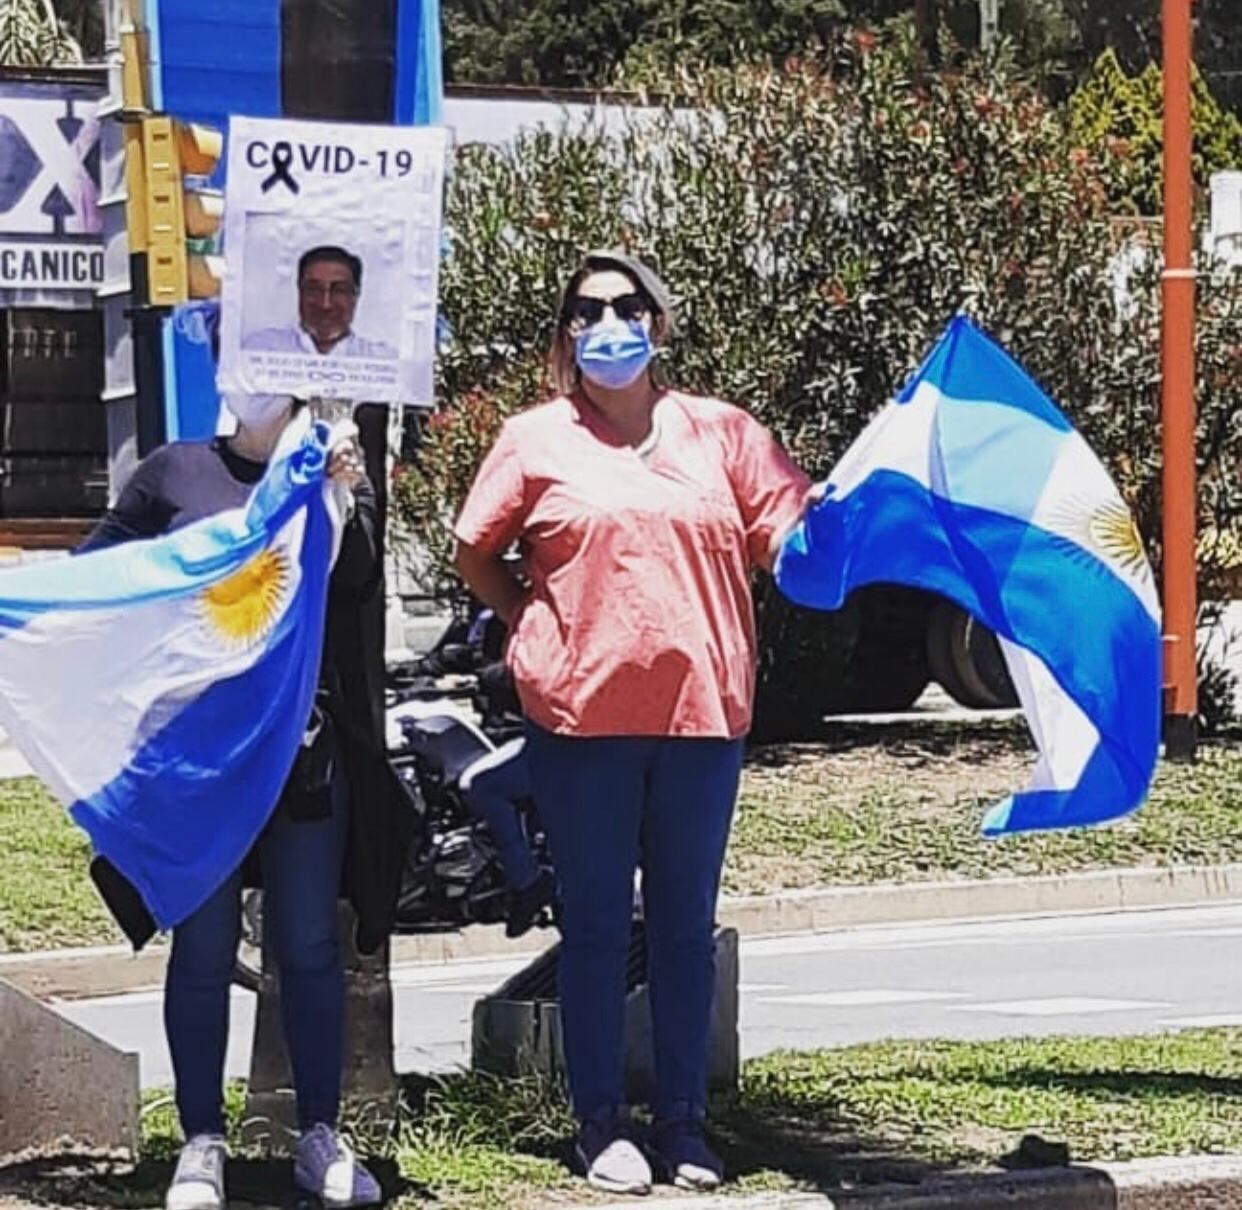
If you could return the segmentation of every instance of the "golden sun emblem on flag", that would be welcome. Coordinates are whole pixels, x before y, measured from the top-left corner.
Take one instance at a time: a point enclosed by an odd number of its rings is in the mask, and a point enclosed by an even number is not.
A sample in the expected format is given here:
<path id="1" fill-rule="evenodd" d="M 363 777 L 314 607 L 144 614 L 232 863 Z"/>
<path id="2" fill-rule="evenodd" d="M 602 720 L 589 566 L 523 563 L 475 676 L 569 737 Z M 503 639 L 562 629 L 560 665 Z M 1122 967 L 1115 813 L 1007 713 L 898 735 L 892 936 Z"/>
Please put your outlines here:
<path id="1" fill-rule="evenodd" d="M 266 636 L 275 624 L 290 578 L 288 560 L 283 552 L 269 548 L 258 554 L 230 576 L 204 590 L 200 596 L 203 614 L 218 634 L 235 644 L 246 647 Z"/>
<path id="2" fill-rule="evenodd" d="M 1111 559 L 1132 575 L 1141 575 L 1147 567 L 1145 552 L 1140 534 L 1129 510 L 1119 498 L 1099 505 L 1087 518 L 1086 526 L 1090 545 Z"/>

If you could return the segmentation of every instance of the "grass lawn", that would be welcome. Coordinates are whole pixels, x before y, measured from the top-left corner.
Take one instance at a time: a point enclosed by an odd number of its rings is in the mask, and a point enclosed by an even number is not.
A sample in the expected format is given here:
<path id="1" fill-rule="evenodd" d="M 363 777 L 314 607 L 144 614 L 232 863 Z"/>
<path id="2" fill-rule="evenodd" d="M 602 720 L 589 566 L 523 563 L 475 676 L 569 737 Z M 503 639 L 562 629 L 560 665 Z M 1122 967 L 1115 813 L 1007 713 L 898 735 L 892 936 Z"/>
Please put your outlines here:
<path id="1" fill-rule="evenodd" d="M 816 886 L 1066 872 L 1080 869 L 1148 865 L 1208 864 L 1242 860 L 1242 828 L 1237 827 L 1242 795 L 1242 745 L 1204 744 L 1196 766 L 1161 765 L 1149 803 L 1128 820 L 1096 829 L 985 841 L 978 833 L 983 808 L 1023 784 L 1033 757 L 1020 724 L 984 724 L 972 726 L 833 727 L 824 743 L 757 748 L 748 756 L 724 881 L 726 893 L 751 894 Z M 0 782 L 0 952 L 122 940 L 93 891 L 86 872 L 87 847 L 83 836 L 35 781 Z"/>
<path id="2" fill-rule="evenodd" d="M 1024 784 L 1034 757 L 1021 724 L 843 729 L 839 738 L 813 745 L 772 746 L 753 751 L 744 776 L 724 882 L 725 893 L 748 894 L 818 886 L 1060 873 L 1093 868 L 1227 863 L 1242 859 L 1242 747 L 1235 744 L 1204 744 L 1195 766 L 1161 764 L 1148 803 L 1132 817 L 1098 828 L 984 840 L 979 831 L 983 810 Z"/>
<path id="3" fill-rule="evenodd" d="M 911 1182 L 950 1171 L 1242 1151 L 1242 1030 L 1210 1030 L 1125 1039 L 1059 1039 L 980 1043 L 881 1043 L 831 1051 L 775 1055 L 747 1064 L 738 1094 L 720 1100 L 713 1109 L 713 1138 L 727 1162 L 730 1192 L 832 1188 L 892 1181 Z M 402 1122 L 391 1136 L 359 1139 L 388 1189 L 410 1208 L 431 1198 L 447 1206 L 523 1209 L 597 1199 L 567 1173 L 562 1159 L 570 1122 L 559 1094 L 533 1081 L 503 1081 L 465 1074 L 441 1080 L 410 1082 Z M 0 1169 L 0 1203 L 152 1207 L 160 1204 L 176 1144 L 167 1098 L 153 1098 L 144 1116 L 144 1159 L 136 1166 L 65 1157 Z M 289 1182 L 288 1167 L 245 1156 L 230 1169 L 231 1195 L 281 1205 Z M 232 1127 L 240 1124 L 241 1095 L 235 1087 L 230 1098 Z"/>
<path id="4" fill-rule="evenodd" d="M 0 854 L 4 854 L 0 877 L 0 952 L 122 941 L 121 934 L 97 895 L 87 873 L 89 845 L 81 832 L 35 778 L 0 781 Z"/>

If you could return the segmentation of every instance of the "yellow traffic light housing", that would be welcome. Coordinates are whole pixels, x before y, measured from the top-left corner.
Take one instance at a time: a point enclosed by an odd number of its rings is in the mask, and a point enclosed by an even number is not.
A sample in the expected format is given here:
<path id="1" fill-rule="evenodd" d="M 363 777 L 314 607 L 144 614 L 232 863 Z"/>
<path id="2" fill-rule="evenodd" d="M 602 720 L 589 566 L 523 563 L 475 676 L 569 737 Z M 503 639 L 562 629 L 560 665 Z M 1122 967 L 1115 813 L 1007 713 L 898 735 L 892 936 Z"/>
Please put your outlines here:
<path id="1" fill-rule="evenodd" d="M 148 300 L 153 305 L 172 306 L 189 298 L 185 260 L 184 225 L 181 172 L 171 118 L 153 115 L 142 122 L 145 181 L 145 204 Z"/>
<path id="2" fill-rule="evenodd" d="M 118 116 L 124 124 L 127 232 L 129 251 L 134 255 L 135 291 L 141 306 L 171 307 L 192 299 L 216 296 L 222 284 L 223 262 L 215 253 L 214 239 L 222 221 L 224 201 L 221 193 L 198 186 L 214 173 L 224 151 L 224 136 L 218 129 L 179 121 L 151 111 L 150 82 L 150 35 L 146 26 L 144 0 L 120 0 L 120 36 L 122 57 Z"/>
<path id="3" fill-rule="evenodd" d="M 218 231 L 223 213 L 223 196 L 216 191 L 186 187 L 186 177 L 207 177 L 213 172 L 223 153 L 223 134 L 212 128 L 179 122 L 165 115 L 152 115 L 142 121 L 148 302 L 156 306 L 173 306 L 195 298 L 212 297 L 219 293 L 222 277 L 222 260 L 201 245 L 212 240 Z"/>

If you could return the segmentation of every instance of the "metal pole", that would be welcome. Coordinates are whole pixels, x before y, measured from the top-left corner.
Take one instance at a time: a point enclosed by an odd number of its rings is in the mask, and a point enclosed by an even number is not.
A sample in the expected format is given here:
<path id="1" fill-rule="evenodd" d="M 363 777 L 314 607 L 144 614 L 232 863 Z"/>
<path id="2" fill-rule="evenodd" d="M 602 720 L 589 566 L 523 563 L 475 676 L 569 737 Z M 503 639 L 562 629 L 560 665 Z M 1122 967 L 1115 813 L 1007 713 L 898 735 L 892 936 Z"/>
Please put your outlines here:
<path id="1" fill-rule="evenodd" d="M 1191 0 L 1163 0 L 1164 168 L 1164 248 L 1162 350 L 1163 541 L 1165 738 L 1167 757 L 1178 760 L 1193 760 L 1197 743 L 1196 603 L 1195 328 L 1195 284 L 1192 263 L 1191 73 L 1192 51 Z"/>
<path id="2" fill-rule="evenodd" d="M 165 370 L 163 337 L 164 317 L 160 311 L 137 308 L 131 312 L 134 367 L 136 440 L 138 457 L 143 458 L 168 441 L 164 390 Z"/>

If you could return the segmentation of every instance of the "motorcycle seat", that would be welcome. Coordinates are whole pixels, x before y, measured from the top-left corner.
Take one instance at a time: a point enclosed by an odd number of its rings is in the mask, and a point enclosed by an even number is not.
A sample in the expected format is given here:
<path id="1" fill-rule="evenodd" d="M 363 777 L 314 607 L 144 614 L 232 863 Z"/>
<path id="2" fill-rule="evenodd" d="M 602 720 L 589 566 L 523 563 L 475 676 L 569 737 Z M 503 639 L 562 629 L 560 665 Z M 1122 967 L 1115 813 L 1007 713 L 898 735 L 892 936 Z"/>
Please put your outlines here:
<path id="1" fill-rule="evenodd" d="M 470 721 L 452 713 L 446 712 L 422 717 L 407 716 L 400 721 L 406 750 L 416 753 L 428 770 L 444 785 L 457 784 L 466 769 L 494 751 L 494 746 L 484 733 Z"/>

